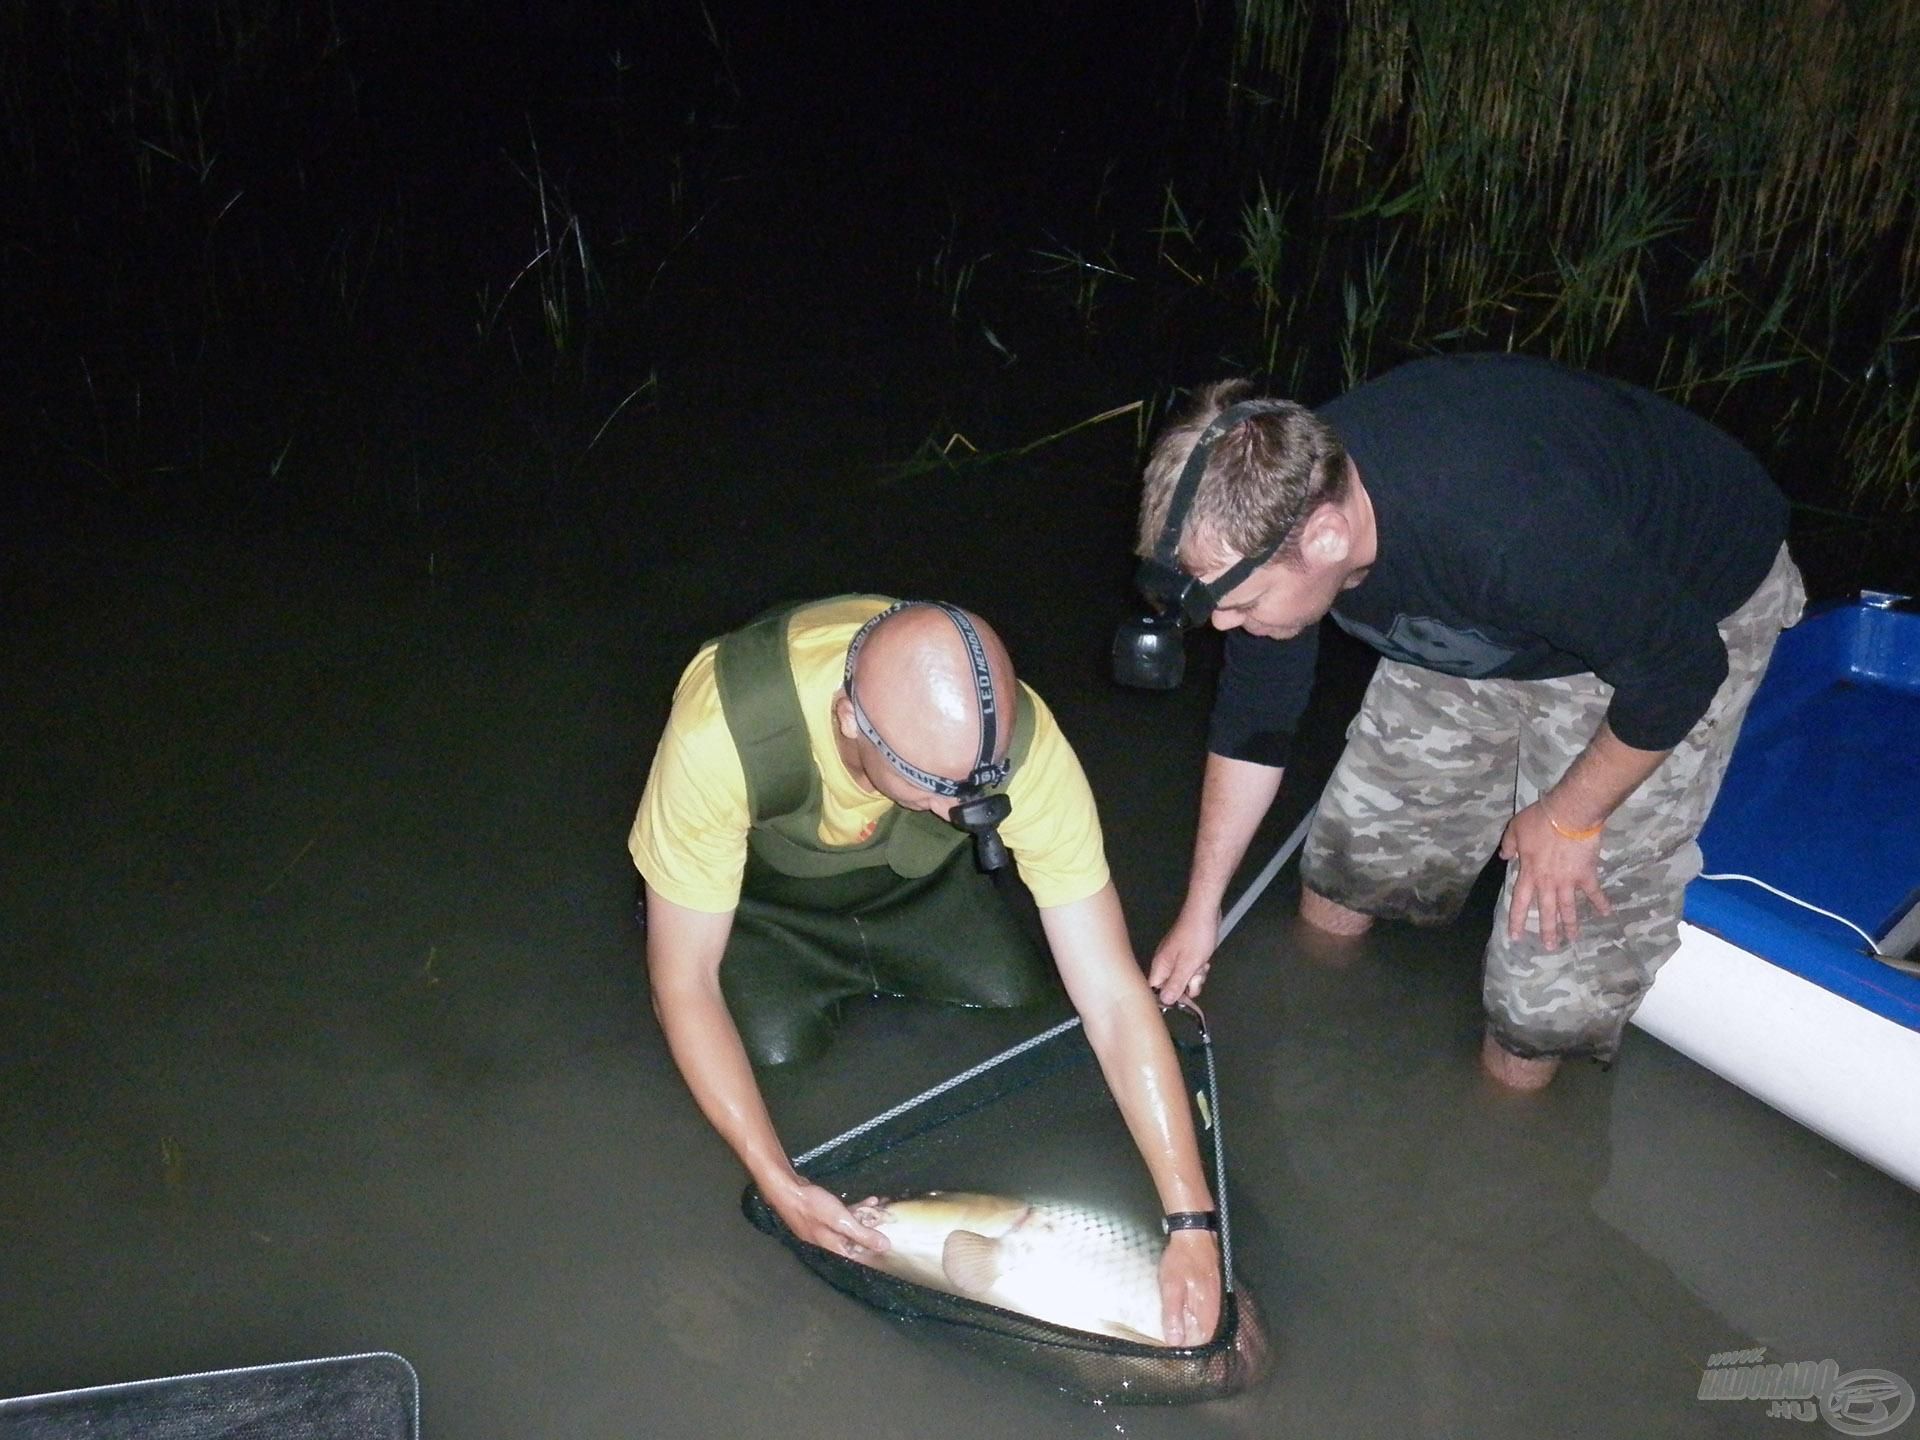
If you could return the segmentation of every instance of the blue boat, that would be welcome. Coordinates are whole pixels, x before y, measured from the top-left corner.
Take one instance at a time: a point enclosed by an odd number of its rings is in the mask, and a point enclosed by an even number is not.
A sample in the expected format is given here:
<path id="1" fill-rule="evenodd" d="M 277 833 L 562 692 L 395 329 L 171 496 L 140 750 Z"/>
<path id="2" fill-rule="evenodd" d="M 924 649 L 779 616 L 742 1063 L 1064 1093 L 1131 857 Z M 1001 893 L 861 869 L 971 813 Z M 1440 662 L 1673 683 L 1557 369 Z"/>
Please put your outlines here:
<path id="1" fill-rule="evenodd" d="M 1783 636 L 1750 711 L 1714 809 L 1700 837 L 1705 869 L 1688 888 L 1680 949 L 1660 971 L 1634 1022 L 1693 1059 L 1910 1186 L 1920 1188 L 1920 607 L 1905 597 L 1868 592 L 1856 601 L 1819 610 Z"/>

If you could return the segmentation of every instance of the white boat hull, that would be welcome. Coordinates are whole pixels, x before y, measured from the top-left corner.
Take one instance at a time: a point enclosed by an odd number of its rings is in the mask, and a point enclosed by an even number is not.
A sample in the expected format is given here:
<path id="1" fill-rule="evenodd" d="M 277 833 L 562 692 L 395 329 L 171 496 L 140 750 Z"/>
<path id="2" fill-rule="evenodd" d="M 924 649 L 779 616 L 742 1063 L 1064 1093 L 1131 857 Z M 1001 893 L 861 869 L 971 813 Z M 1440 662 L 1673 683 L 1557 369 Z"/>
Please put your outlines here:
<path id="1" fill-rule="evenodd" d="M 1690 923 L 1682 922 L 1680 950 L 1662 966 L 1633 1023 L 1707 1068 L 1909 1186 L 1920 1189 L 1920 1035 Z"/>

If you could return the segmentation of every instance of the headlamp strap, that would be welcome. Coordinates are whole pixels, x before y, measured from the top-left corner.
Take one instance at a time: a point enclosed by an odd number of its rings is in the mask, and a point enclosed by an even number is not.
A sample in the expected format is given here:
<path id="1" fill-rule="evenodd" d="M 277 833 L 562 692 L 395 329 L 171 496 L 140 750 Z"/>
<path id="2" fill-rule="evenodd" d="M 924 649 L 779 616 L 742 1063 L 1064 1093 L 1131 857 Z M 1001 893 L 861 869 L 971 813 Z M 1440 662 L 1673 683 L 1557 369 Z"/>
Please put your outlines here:
<path id="1" fill-rule="evenodd" d="M 967 614 L 946 602 L 901 600 L 874 615 L 855 633 L 847 652 L 844 683 L 858 730 L 874 745 L 890 768 L 924 789 L 948 798 L 966 798 L 1006 781 L 1011 769 L 1011 756 L 996 762 L 993 757 L 998 747 L 998 712 L 997 693 L 984 644 Z M 967 777 L 958 780 L 932 774 L 908 762 L 889 746 L 868 718 L 855 693 L 853 677 L 857 656 L 868 635 L 880 622 L 905 609 L 926 606 L 938 609 L 954 623 L 966 646 L 981 718 L 980 739 L 975 765 Z"/>
<path id="2" fill-rule="evenodd" d="M 1288 409 L 1286 402 L 1262 398 L 1241 401 L 1227 407 L 1207 425 L 1193 446 L 1174 489 L 1153 558 L 1174 575 L 1182 574 L 1177 552 L 1186 521 L 1215 445 L 1231 430 L 1260 415 Z M 1284 534 L 1268 546 L 1242 557 L 1235 565 L 1211 584 L 1196 580 L 1192 583 L 1215 603 L 1229 593 L 1275 553 L 1284 539 Z"/>

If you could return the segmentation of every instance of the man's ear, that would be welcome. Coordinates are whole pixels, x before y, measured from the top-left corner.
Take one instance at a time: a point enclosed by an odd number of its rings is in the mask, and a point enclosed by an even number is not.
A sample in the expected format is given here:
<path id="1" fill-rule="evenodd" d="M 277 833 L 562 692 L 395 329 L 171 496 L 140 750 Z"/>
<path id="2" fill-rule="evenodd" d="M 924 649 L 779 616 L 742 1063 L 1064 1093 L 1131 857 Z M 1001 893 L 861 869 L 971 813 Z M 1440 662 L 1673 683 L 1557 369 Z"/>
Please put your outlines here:
<path id="1" fill-rule="evenodd" d="M 860 733 L 854 715 L 851 700 L 843 689 L 835 695 L 832 703 L 835 723 L 841 735 L 849 740 L 857 740 Z"/>
<path id="2" fill-rule="evenodd" d="M 1352 551 L 1352 533 L 1346 517 L 1338 505 L 1324 504 L 1308 519 L 1301 546 L 1302 554 L 1317 565 L 1344 564 Z"/>

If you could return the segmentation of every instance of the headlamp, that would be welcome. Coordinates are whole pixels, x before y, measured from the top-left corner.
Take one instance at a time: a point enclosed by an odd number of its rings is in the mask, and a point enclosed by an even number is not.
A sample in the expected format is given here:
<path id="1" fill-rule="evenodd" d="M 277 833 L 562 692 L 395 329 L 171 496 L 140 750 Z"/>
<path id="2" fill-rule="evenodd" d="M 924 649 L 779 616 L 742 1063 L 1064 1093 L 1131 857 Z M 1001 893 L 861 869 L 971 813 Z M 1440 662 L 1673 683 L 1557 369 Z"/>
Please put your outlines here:
<path id="1" fill-rule="evenodd" d="M 892 769 L 922 789 L 960 801 L 951 808 L 948 823 L 974 837 L 976 866 L 986 874 L 1007 867 L 1009 854 L 996 828 L 1011 814 L 1011 799 L 1002 793 L 988 793 L 990 787 L 1004 784 L 1011 774 L 1011 757 L 993 759 L 998 746 L 998 701 L 985 647 L 969 617 L 957 607 L 942 602 L 898 601 L 869 619 L 855 634 L 848 648 L 843 685 L 858 729 Z M 940 610 L 955 624 L 967 648 L 982 721 L 976 762 L 967 776 L 960 779 L 936 775 L 906 761 L 881 736 L 858 700 L 854 684 L 855 661 L 868 635 L 880 622 L 904 609 L 926 605 Z"/>
<path id="2" fill-rule="evenodd" d="M 1167 515 L 1152 555 L 1143 560 L 1136 574 L 1136 586 L 1152 607 L 1118 625 L 1112 650 L 1113 677 L 1118 683 L 1136 688 L 1177 689 L 1184 677 L 1184 631 L 1206 624 L 1219 602 L 1276 553 L 1284 537 L 1244 557 L 1211 584 L 1183 570 L 1177 558 L 1180 539 L 1214 446 L 1228 432 L 1256 416 L 1285 409 L 1285 402 L 1255 399 L 1228 406 L 1203 430 L 1188 458 L 1170 500 Z"/>
<path id="3" fill-rule="evenodd" d="M 1199 578 L 1156 557 L 1144 558 L 1136 573 L 1136 587 L 1154 606 L 1157 612 L 1184 629 L 1205 625 L 1224 590 L 1210 586 Z"/>
<path id="4" fill-rule="evenodd" d="M 983 794 L 957 803 L 950 811 L 949 823 L 974 837 L 976 865 L 985 874 L 1007 867 L 1009 857 L 1005 844 L 996 829 L 1011 813 L 1011 799 L 1004 794 Z"/>

